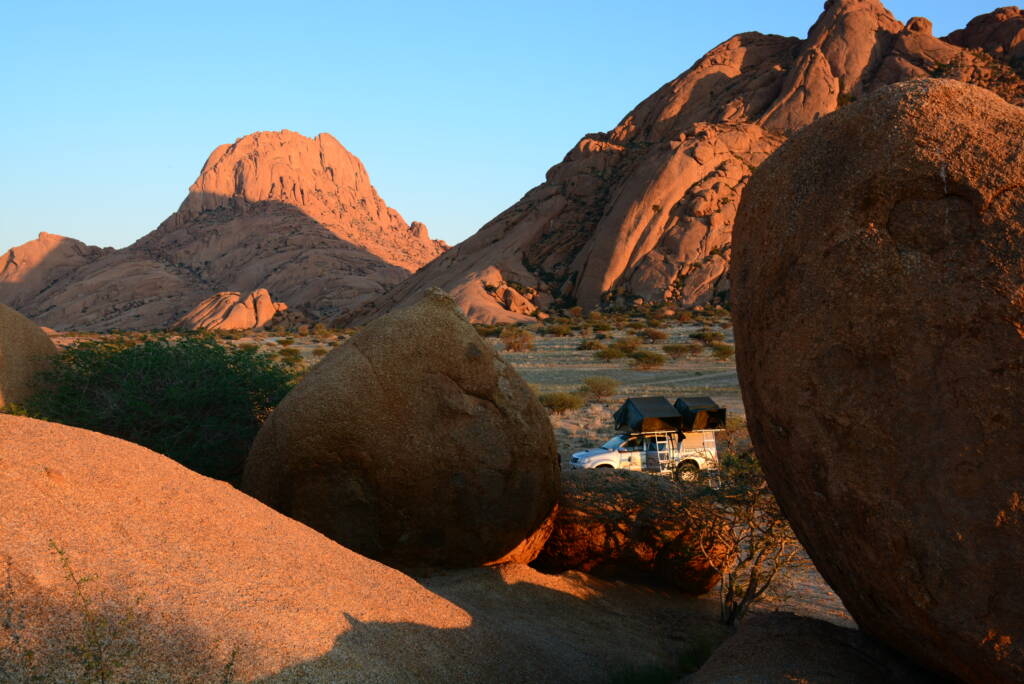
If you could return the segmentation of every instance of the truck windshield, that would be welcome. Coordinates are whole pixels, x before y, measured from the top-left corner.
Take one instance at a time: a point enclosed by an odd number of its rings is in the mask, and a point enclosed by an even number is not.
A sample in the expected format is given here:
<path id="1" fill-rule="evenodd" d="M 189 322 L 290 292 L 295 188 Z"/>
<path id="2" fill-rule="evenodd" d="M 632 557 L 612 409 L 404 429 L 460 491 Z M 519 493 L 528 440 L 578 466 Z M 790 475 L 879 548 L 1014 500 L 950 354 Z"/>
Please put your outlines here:
<path id="1" fill-rule="evenodd" d="M 604 444 L 602 448 L 611 450 L 615 450 L 623 446 L 623 444 L 627 441 L 628 437 L 627 435 L 616 435 Z"/>

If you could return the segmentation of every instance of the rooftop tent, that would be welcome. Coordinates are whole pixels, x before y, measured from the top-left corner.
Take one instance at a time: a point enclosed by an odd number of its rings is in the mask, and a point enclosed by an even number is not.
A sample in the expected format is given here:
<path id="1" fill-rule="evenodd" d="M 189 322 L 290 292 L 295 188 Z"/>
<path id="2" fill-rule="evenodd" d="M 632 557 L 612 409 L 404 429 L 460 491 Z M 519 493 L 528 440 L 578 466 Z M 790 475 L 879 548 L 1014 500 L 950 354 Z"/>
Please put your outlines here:
<path id="1" fill-rule="evenodd" d="M 724 428 L 726 421 L 726 409 L 721 407 L 709 397 L 700 396 L 698 397 L 681 397 L 676 400 L 674 407 L 682 417 L 682 428 L 685 431 L 719 429 Z"/>
<path id="2" fill-rule="evenodd" d="M 678 431 L 680 427 L 682 416 L 665 397 L 645 397 L 643 398 L 630 398 L 615 412 L 614 417 L 616 429 L 628 429 L 634 432 Z"/>

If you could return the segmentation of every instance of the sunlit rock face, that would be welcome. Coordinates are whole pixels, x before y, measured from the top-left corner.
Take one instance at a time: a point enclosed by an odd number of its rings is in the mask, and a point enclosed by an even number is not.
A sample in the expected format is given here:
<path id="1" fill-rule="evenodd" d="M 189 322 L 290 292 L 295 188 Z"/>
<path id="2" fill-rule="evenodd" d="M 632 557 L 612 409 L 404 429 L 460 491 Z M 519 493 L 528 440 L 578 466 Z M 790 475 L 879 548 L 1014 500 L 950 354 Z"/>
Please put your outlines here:
<path id="1" fill-rule="evenodd" d="M 442 252 L 447 245 L 431 239 L 422 223 L 409 224 L 376 193 L 361 162 L 328 133 L 309 138 L 290 131 L 253 133 L 214 150 L 178 211 L 134 244 L 122 250 L 103 250 L 48 233 L 0 257 L 0 299 L 49 328 L 90 330 L 167 328 L 202 301 L 216 292 L 270 290 L 276 300 L 320 318 L 340 315 L 379 295 Z"/>
<path id="2" fill-rule="evenodd" d="M 244 330 L 266 326 L 276 314 L 287 309 L 287 304 L 273 301 L 267 290 L 261 288 L 245 295 L 238 292 L 222 292 L 211 296 L 201 302 L 174 325 L 176 329 L 191 330 Z"/>
<path id="3" fill-rule="evenodd" d="M 415 300 L 421 290 L 434 285 L 450 292 L 474 321 L 485 323 L 525 321 L 531 307 L 543 308 L 554 301 L 591 308 L 604 302 L 673 301 L 685 307 L 728 296 L 733 222 L 737 205 L 752 171 L 789 136 L 811 122 L 887 84 L 938 74 L 988 87 L 1010 101 L 1021 103 L 1024 84 L 1008 64 L 1021 45 L 1008 27 L 982 34 L 979 28 L 953 42 L 933 37 L 929 20 L 918 17 L 903 25 L 877 0 L 830 0 L 805 40 L 746 32 L 719 44 L 684 73 L 644 100 L 610 132 L 586 135 L 548 174 L 543 182 L 469 238 L 361 311 L 355 319 L 358 323 Z M 981 24 L 1009 27 L 1017 21 L 1001 10 Z M 504 295 L 508 286 L 527 299 L 529 305 Z M 981 51 L 964 49 L 966 43 L 982 45 Z"/>
<path id="4" fill-rule="evenodd" d="M 300 675 L 289 681 L 340 681 L 356 669 L 374 681 L 401 681 L 414 664 L 376 656 L 382 646 L 368 647 L 355 631 L 366 623 L 415 625 L 424 634 L 470 627 L 473 617 L 405 575 L 339 546 L 312 530 L 277 513 L 225 483 L 197 475 L 169 459 L 140 446 L 93 432 L 21 417 L 0 415 L 0 520 L 1 568 L 13 586 L 3 599 L 18 617 L 18 631 L 49 681 L 84 681 L 84 673 L 75 669 L 81 659 L 67 657 L 74 647 L 89 642 L 77 632 L 82 611 L 51 544 L 60 549 L 78 576 L 94 578 L 84 587 L 93 608 L 131 648 L 119 641 L 110 643 L 105 666 L 132 672 L 124 681 L 219 681 L 226 662 L 234 660 L 234 677 L 246 682 L 272 676 L 286 668 L 296 668 Z M 420 647 L 416 629 L 376 637 L 401 653 Z"/>
<path id="5" fill-rule="evenodd" d="M 813 560 L 863 630 L 932 668 L 968 682 L 1021 682 L 1024 676 L 1024 500 L 1024 248 L 1024 111 L 984 89 L 950 80 L 927 79 L 898 84 L 863 99 L 799 132 L 753 174 L 737 216 L 732 267 L 737 363 L 750 432 L 771 487 Z"/>

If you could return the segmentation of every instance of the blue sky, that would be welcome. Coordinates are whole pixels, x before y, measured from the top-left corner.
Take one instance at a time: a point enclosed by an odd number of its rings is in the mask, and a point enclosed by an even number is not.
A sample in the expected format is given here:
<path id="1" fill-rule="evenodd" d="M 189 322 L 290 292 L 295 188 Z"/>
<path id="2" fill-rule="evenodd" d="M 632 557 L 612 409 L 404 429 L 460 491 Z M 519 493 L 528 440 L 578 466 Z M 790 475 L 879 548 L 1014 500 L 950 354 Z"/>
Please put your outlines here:
<path id="1" fill-rule="evenodd" d="M 822 9 L 822 0 L 735 0 L 628 3 L 599 1 L 442 2 L 293 2 L 204 3 L 8 2 L 0 42 L 0 71 L 5 93 L 0 125 L 6 136 L 0 168 L 0 251 L 33 238 L 42 230 L 75 237 L 91 244 L 125 246 L 152 229 L 178 207 L 210 151 L 255 130 L 292 129 L 309 136 L 329 131 L 364 162 L 381 196 L 407 219 L 425 221 L 433 236 L 457 243 L 520 197 L 587 132 L 611 129 L 632 107 L 725 38 L 747 30 L 803 36 Z M 901 21 L 918 14 L 932 18 L 940 37 L 1001 4 L 976 0 L 892 0 L 886 4 Z"/>

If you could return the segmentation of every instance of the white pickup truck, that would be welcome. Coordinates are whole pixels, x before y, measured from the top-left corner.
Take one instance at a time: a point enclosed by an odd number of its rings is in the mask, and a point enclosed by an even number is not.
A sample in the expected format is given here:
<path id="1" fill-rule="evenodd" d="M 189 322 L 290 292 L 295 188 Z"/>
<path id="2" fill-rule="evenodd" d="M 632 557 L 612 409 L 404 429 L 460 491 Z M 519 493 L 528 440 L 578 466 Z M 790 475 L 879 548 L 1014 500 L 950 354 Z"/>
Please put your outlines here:
<path id="1" fill-rule="evenodd" d="M 706 397 L 679 398 L 674 406 L 661 396 L 628 400 L 615 414 L 616 428 L 628 430 L 614 436 L 600 447 L 571 454 L 570 467 L 576 469 L 609 468 L 633 470 L 663 475 L 670 475 L 679 481 L 698 481 L 702 473 L 713 475 L 717 473 L 719 465 L 715 435 L 725 424 L 725 410 Z"/>

